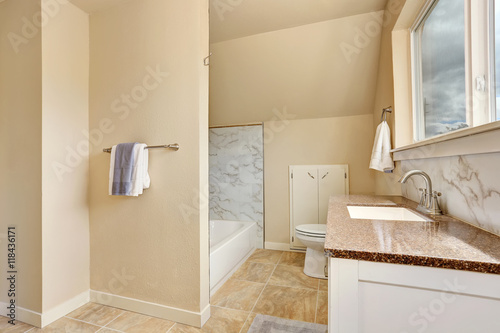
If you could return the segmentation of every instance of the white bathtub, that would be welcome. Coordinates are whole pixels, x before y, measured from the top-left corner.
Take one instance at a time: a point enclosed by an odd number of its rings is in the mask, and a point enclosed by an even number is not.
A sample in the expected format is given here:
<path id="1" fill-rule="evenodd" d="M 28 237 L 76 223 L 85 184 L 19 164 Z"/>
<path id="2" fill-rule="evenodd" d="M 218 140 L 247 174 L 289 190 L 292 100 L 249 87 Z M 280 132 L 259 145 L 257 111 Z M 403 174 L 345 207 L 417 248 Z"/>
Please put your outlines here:
<path id="1" fill-rule="evenodd" d="M 256 232 L 257 228 L 255 222 L 226 221 L 220 220 L 210 221 L 210 287 L 212 296 L 222 285 L 253 252 L 256 247 Z"/>

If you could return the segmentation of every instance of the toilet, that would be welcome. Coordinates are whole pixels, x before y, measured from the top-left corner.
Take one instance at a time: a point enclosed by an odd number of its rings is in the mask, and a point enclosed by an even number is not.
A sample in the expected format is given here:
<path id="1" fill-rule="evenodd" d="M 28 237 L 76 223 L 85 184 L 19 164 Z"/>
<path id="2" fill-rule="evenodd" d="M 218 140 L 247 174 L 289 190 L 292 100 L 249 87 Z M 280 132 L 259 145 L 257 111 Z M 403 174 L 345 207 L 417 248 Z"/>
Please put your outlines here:
<path id="1" fill-rule="evenodd" d="M 311 277 L 323 279 L 327 279 L 327 259 L 324 253 L 324 247 L 326 232 L 326 224 L 304 224 L 298 226 L 295 228 L 296 236 L 307 248 L 306 252 L 304 268 L 304 273 Z"/>

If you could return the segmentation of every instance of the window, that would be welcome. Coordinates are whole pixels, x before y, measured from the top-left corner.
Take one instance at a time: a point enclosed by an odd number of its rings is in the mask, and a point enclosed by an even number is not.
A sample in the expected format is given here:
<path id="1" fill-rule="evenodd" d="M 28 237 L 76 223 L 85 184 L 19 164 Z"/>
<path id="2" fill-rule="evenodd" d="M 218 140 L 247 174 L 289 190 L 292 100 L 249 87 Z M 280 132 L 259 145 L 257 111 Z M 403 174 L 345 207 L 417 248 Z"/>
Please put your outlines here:
<path id="1" fill-rule="evenodd" d="M 415 140 L 418 141 L 460 129 L 481 125 L 500 119 L 500 4 L 500 0 L 471 1 L 467 0 L 430 0 L 412 29 L 412 50 L 414 129 Z"/>
<path id="2" fill-rule="evenodd" d="M 499 87 L 496 92 L 495 98 L 496 104 L 496 121 L 500 120 L 500 1 L 496 0 L 495 2 L 494 17 L 494 21 L 498 23 L 494 25 L 494 36 L 495 44 L 494 42 L 495 52 L 495 74 L 496 78 L 495 83 L 495 87 Z"/>

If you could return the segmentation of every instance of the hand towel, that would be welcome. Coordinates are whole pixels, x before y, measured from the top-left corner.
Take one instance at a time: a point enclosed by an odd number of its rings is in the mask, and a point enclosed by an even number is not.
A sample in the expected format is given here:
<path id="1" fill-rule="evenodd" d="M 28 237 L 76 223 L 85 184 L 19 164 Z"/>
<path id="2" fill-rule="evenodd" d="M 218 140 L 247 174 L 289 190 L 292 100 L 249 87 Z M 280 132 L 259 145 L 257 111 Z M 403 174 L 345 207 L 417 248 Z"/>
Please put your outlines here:
<path id="1" fill-rule="evenodd" d="M 134 168 L 132 179 L 132 187 L 130 195 L 133 196 L 137 196 L 143 194 L 143 190 L 149 188 L 150 184 L 150 179 L 148 171 L 148 149 L 144 149 L 148 146 L 145 144 L 137 144 L 134 148 L 135 163 Z"/>
<path id="2" fill-rule="evenodd" d="M 394 168 L 394 163 L 390 153 L 391 147 L 391 140 L 390 129 L 386 121 L 384 121 L 377 127 L 376 134 L 369 168 L 377 170 L 383 172 L 391 172 Z"/>
<path id="3" fill-rule="evenodd" d="M 135 163 L 135 154 L 134 154 L 136 143 L 125 143 L 114 146 L 113 145 L 111 157 L 114 163 L 110 163 L 110 179 L 111 195 L 130 195 L 132 188 L 132 181 Z"/>

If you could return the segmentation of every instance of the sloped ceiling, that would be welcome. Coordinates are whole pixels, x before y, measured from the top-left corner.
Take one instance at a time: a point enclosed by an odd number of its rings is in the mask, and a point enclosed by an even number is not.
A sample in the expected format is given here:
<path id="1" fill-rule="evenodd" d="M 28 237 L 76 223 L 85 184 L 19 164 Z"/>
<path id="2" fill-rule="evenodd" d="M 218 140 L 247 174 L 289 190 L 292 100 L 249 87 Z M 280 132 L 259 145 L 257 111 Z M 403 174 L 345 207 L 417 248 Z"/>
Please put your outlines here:
<path id="1" fill-rule="evenodd" d="M 72 3 L 81 9 L 88 13 L 94 13 L 96 12 L 105 10 L 117 5 L 130 1 L 131 0 L 70 0 L 68 1 Z"/>
<path id="2" fill-rule="evenodd" d="M 344 17 L 381 10 L 385 8 L 387 0 L 210 0 L 210 39 L 212 43 L 278 30 Z M 102 11 L 123 3 L 136 0 L 68 0 L 88 13 Z"/>
<path id="3" fill-rule="evenodd" d="M 387 0 L 211 0 L 210 13 L 210 37 L 212 43 L 278 30 L 344 17 L 381 10 L 385 8 Z"/>

